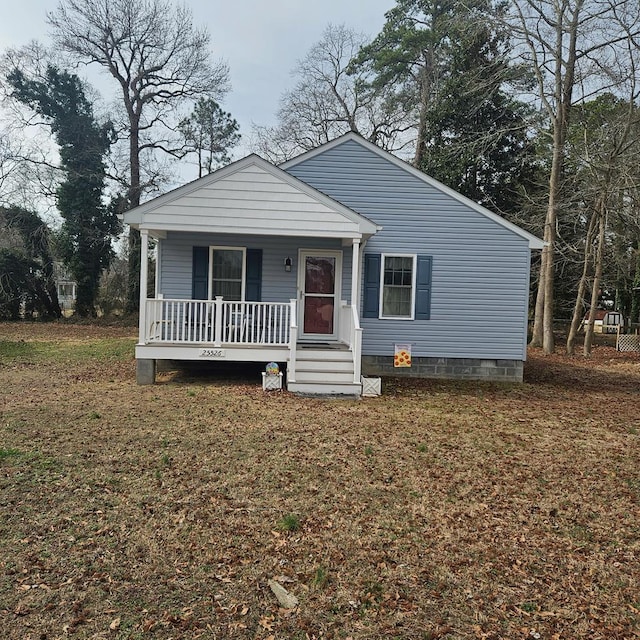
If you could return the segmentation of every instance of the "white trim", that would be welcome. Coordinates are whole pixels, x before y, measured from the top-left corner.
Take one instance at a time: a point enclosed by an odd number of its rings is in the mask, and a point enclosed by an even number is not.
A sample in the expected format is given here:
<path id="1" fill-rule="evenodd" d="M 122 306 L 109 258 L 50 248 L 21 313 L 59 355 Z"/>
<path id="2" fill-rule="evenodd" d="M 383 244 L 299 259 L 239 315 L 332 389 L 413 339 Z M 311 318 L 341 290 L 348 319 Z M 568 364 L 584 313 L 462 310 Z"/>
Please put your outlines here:
<path id="1" fill-rule="evenodd" d="M 157 299 L 160 291 L 161 286 L 160 273 L 160 266 L 162 263 L 162 259 L 161 240 L 156 238 L 155 251 L 155 273 L 154 294 Z"/>
<path id="2" fill-rule="evenodd" d="M 417 254 L 395 253 L 381 253 L 380 280 L 379 305 L 379 319 L 390 320 L 415 320 L 415 315 L 416 278 L 417 264 Z M 407 258 L 412 258 L 412 283 L 410 316 L 389 316 L 383 315 L 383 309 L 384 279 L 385 262 L 386 258 L 396 258 L 394 257 Z"/>
<path id="3" fill-rule="evenodd" d="M 424 173 L 403 160 L 382 149 L 355 133 L 349 132 L 331 141 L 304 153 L 280 165 L 285 171 L 289 168 L 342 144 L 348 141 L 355 142 L 417 178 L 434 188 L 444 193 L 528 241 L 530 249 L 544 249 L 545 243 L 537 237 L 482 206 Z"/>
<path id="4" fill-rule="evenodd" d="M 298 278 L 297 283 L 299 303 L 299 313 L 298 324 L 300 328 L 299 334 L 299 338 L 310 340 L 337 340 L 341 293 L 343 252 L 338 250 L 307 249 L 301 248 L 298 251 Z M 304 291 L 305 269 L 305 256 L 334 257 L 336 260 L 334 277 L 333 334 L 312 334 L 304 332 Z"/>
<path id="5" fill-rule="evenodd" d="M 139 343 L 135 348 L 135 359 L 178 360 L 203 360 L 200 354 L 203 345 L 179 345 L 161 344 L 144 345 Z M 243 346 L 231 347 L 225 346 L 225 361 L 267 362 L 271 361 L 286 362 L 290 355 L 290 346 L 265 347 Z"/>
<path id="6" fill-rule="evenodd" d="M 356 240 L 353 240 L 352 245 L 352 263 L 351 286 L 351 304 L 355 309 L 359 309 L 359 296 L 361 285 L 359 264 L 360 266 L 360 241 Z"/>
<path id="7" fill-rule="evenodd" d="M 242 247 L 219 245 L 210 245 L 209 248 L 208 283 L 208 300 L 212 300 L 213 288 L 213 252 L 223 250 L 238 251 L 242 252 L 242 271 L 241 294 L 241 302 L 245 301 L 246 281 L 246 247 Z"/>
<path id="8" fill-rule="evenodd" d="M 140 253 L 140 281 L 139 304 L 139 342 L 142 343 L 145 341 L 146 319 L 146 305 L 147 295 L 148 273 L 148 244 L 149 234 L 145 231 L 141 231 L 140 236 L 141 240 Z"/>

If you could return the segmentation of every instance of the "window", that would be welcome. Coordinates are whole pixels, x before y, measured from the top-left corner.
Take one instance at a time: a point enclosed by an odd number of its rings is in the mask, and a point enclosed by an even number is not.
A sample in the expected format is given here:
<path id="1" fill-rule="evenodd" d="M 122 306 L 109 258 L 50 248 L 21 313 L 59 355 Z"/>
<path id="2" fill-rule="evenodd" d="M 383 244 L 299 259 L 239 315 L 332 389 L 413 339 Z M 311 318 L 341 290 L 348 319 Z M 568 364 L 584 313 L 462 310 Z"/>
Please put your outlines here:
<path id="1" fill-rule="evenodd" d="M 74 283 L 58 283 L 58 296 L 61 298 L 71 298 L 75 297 L 75 287 Z"/>
<path id="2" fill-rule="evenodd" d="M 229 300 L 254 301 L 261 301 L 262 291 L 262 249 L 254 248 L 228 247 L 210 247 L 194 246 L 192 258 L 192 299 L 197 300 L 211 299 L 216 295 L 221 295 Z"/>
<path id="3" fill-rule="evenodd" d="M 239 301 L 244 300 L 245 264 L 245 248 L 211 247 L 210 266 L 210 299 L 220 296 L 229 301 Z"/>
<path id="4" fill-rule="evenodd" d="M 413 318 L 415 274 L 415 256 L 407 255 L 382 255 L 381 318 Z"/>
<path id="5" fill-rule="evenodd" d="M 394 254 L 364 253 L 363 293 L 363 318 L 429 320 L 431 316 L 431 299 L 433 258 L 428 255 Z"/>

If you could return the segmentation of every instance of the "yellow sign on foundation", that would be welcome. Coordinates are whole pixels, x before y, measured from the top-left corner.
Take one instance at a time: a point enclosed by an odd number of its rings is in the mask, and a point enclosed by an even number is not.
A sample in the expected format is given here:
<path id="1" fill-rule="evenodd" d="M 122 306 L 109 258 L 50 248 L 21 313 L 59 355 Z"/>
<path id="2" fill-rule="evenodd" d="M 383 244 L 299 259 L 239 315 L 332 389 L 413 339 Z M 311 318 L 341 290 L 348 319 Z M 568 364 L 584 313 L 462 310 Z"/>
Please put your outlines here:
<path id="1" fill-rule="evenodd" d="M 394 351 L 394 367 L 411 367 L 412 360 L 411 357 L 411 344 L 396 344 Z"/>

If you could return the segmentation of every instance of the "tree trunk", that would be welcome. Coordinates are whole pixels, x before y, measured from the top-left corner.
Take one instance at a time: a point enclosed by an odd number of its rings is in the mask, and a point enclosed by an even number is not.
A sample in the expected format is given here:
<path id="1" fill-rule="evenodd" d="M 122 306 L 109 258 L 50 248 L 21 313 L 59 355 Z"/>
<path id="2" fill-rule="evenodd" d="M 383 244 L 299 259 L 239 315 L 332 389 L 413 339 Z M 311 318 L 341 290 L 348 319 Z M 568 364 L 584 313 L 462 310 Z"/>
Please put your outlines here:
<path id="1" fill-rule="evenodd" d="M 413 163 L 413 167 L 420 168 L 423 163 L 425 154 L 426 126 L 429 101 L 429 95 L 430 89 L 428 78 L 428 73 L 425 61 L 425 66 L 420 73 L 422 82 L 420 88 L 420 106 L 416 145 Z"/>
<path id="2" fill-rule="evenodd" d="M 606 216 L 605 203 L 602 199 L 598 204 L 599 234 L 596 254 L 595 271 L 591 300 L 591 306 L 590 310 L 589 321 L 586 328 L 583 352 L 585 357 L 591 356 L 591 347 L 592 347 L 595 322 L 595 311 L 597 307 L 598 298 L 603 269 L 603 260 L 605 240 Z"/>
<path id="3" fill-rule="evenodd" d="M 566 349 L 568 355 L 574 355 L 575 340 L 584 315 L 584 298 L 587 286 L 587 280 L 592 251 L 593 236 L 595 223 L 597 217 L 594 212 L 590 219 L 585 241 L 583 268 L 579 284 L 569 333 L 567 338 Z"/>
<path id="4" fill-rule="evenodd" d="M 136 229 L 130 228 L 128 242 L 128 270 L 126 312 L 135 313 L 139 310 L 140 290 L 140 270 L 141 258 L 140 253 L 141 249 L 140 232 Z M 135 208 L 140 204 L 141 192 L 140 176 L 139 123 L 130 113 L 132 120 L 131 124 L 129 158 L 130 162 L 130 183 L 128 192 L 129 208 Z"/>
<path id="5" fill-rule="evenodd" d="M 543 341 L 543 334 L 542 330 L 543 326 L 544 298 L 544 289 L 545 291 L 544 281 L 546 269 L 546 259 L 547 255 L 546 246 L 542 249 L 541 257 L 541 261 L 538 279 L 538 283 L 534 316 L 534 321 L 530 346 L 535 347 L 542 347 Z M 544 232 L 544 241 L 547 242 L 546 233 L 546 226 Z"/>
<path id="6" fill-rule="evenodd" d="M 560 115 L 554 122 L 553 135 L 553 152 L 551 169 L 549 181 L 549 195 L 544 237 L 547 243 L 545 247 L 546 255 L 544 277 L 541 281 L 544 285 L 544 303 L 542 329 L 543 337 L 543 353 L 552 354 L 555 348 L 555 341 L 553 331 L 554 298 L 555 252 L 557 213 L 560 191 L 560 186 L 563 168 L 563 160 L 565 133 L 564 117 Z"/>

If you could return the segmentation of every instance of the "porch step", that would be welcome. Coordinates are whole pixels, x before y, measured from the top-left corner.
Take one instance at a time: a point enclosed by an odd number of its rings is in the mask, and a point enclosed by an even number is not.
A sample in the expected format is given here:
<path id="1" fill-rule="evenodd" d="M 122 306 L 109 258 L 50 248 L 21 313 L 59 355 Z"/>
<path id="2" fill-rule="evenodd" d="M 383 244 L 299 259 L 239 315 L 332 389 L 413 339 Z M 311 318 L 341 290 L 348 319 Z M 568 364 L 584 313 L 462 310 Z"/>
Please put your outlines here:
<path id="1" fill-rule="evenodd" d="M 316 383 L 324 383 L 328 381 L 339 383 L 349 384 L 353 383 L 353 370 L 340 372 L 327 370 L 324 371 L 320 370 L 309 370 L 301 369 L 296 365 L 296 373 L 295 375 L 297 383 L 307 383 L 311 384 Z"/>
<path id="2" fill-rule="evenodd" d="M 353 373 L 353 363 L 351 359 L 347 360 L 315 360 L 300 359 L 299 356 L 296 360 L 296 371 L 308 371 L 331 372 L 349 372 Z"/>
<path id="3" fill-rule="evenodd" d="M 287 387 L 290 392 L 308 395 L 319 395 L 332 396 L 336 395 L 351 396 L 361 396 L 361 385 L 354 382 L 354 367 L 351 353 L 348 349 L 332 348 L 325 348 L 305 346 L 296 350 L 295 382 L 288 382 Z"/>
<path id="4" fill-rule="evenodd" d="M 288 391 L 296 394 L 314 396 L 339 396 L 360 397 L 362 391 L 361 384 L 329 382 L 297 382 L 293 383 L 287 383 L 287 387 Z"/>
<path id="5" fill-rule="evenodd" d="M 324 349 L 316 347 L 302 347 L 298 346 L 296 353 L 297 360 L 310 361 L 352 361 L 352 352 L 346 348 L 328 348 Z"/>

